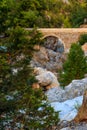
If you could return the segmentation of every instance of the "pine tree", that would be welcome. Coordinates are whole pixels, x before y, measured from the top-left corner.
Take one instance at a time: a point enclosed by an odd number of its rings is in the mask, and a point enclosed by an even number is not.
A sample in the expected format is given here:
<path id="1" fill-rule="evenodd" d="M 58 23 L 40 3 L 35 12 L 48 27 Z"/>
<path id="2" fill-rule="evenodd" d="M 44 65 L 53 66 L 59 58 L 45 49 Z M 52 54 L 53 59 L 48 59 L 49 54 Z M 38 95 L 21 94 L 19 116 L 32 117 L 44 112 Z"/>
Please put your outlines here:
<path id="1" fill-rule="evenodd" d="M 41 33 L 39 33 L 36 29 L 29 31 L 29 32 L 18 26 L 17 27 L 10 29 L 8 35 L 9 36 L 5 42 L 6 43 L 2 43 L 4 48 L 6 48 L 6 51 L 2 50 L 0 52 L 1 52 L 0 59 L 0 104 L 0 129 L 4 130 L 7 125 L 8 127 L 8 125 L 13 128 L 18 127 L 16 128 L 22 129 L 26 129 L 30 130 L 34 129 L 35 130 L 40 129 L 40 130 L 44 128 L 46 129 L 51 126 L 57 124 L 59 120 L 58 115 L 58 113 L 53 110 L 47 102 L 46 98 L 42 90 L 33 90 L 32 88 L 32 84 L 36 82 L 37 82 L 33 74 L 33 70 L 30 65 L 30 63 L 34 50 L 34 45 L 41 42 Z M 16 126 L 18 122 L 19 126 Z"/>
<path id="2" fill-rule="evenodd" d="M 78 44 L 72 44 L 70 50 L 69 55 L 68 53 L 68 57 L 63 66 L 63 71 L 60 75 L 60 79 L 61 85 L 66 86 L 64 85 L 68 85 L 71 81 L 75 79 L 79 79 L 83 78 L 85 73 L 87 73 L 87 67 L 86 58 L 82 49 L 81 50 L 81 46 L 77 43 Z"/>

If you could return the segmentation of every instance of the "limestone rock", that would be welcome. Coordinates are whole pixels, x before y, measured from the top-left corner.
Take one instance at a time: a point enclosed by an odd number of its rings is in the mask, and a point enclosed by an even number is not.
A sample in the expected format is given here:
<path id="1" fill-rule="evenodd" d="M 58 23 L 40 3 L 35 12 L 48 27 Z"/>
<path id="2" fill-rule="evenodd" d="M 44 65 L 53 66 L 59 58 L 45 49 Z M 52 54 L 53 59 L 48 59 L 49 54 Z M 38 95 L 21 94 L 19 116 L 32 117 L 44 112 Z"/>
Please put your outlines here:
<path id="1" fill-rule="evenodd" d="M 39 67 L 34 69 L 34 73 L 36 74 L 36 79 L 37 79 L 39 84 L 41 85 L 39 86 L 45 87 L 49 86 L 49 88 L 58 87 L 59 85 L 58 80 L 57 82 L 57 78 L 52 72 L 45 70 L 47 69 L 43 69 Z"/>
<path id="2" fill-rule="evenodd" d="M 34 67 L 39 67 L 44 68 L 52 72 L 56 73 L 57 72 L 58 74 L 58 70 L 61 70 L 62 69 L 62 65 L 63 63 L 66 59 L 66 55 L 62 53 L 56 52 L 53 50 L 49 49 L 45 47 L 40 47 L 40 50 L 35 52 L 31 61 L 31 66 Z"/>
<path id="3" fill-rule="evenodd" d="M 36 79 L 37 79 L 39 84 L 42 86 L 46 86 L 51 84 L 53 80 L 53 78 L 50 73 L 43 73 L 41 74 L 37 76 L 36 75 Z"/>
<path id="4" fill-rule="evenodd" d="M 38 62 L 42 64 L 43 64 L 43 63 L 48 61 L 48 57 L 46 49 L 44 47 L 40 47 L 40 51 L 35 52 L 33 56 L 34 59 Z"/>
<path id="5" fill-rule="evenodd" d="M 45 92 L 47 93 L 45 93 L 47 97 L 49 102 L 54 102 L 59 101 L 57 102 L 61 101 L 59 102 L 64 101 L 63 97 L 64 98 L 65 91 L 59 87 L 55 87 L 53 88 L 52 88 L 47 91 Z"/>
<path id="6" fill-rule="evenodd" d="M 60 88 L 55 88 L 49 89 L 46 93 L 47 96 L 49 101 L 52 102 L 53 102 L 57 101 L 62 102 L 69 99 L 72 99 L 79 96 L 83 95 L 84 92 L 87 88 L 87 78 L 85 78 L 81 80 L 73 80 L 72 83 L 70 83 L 67 87 L 66 85 L 65 89 L 63 89 L 59 87 Z"/>
<path id="7" fill-rule="evenodd" d="M 87 43 L 85 43 L 82 47 L 83 52 L 84 51 L 86 57 L 87 55 Z"/>
<path id="8" fill-rule="evenodd" d="M 58 73 L 58 70 L 61 70 L 62 68 L 63 63 L 66 59 L 66 55 L 64 51 L 64 44 L 58 37 L 52 36 L 46 36 L 48 37 L 44 38 L 44 42 L 43 46 L 35 45 L 34 48 L 36 50 L 33 55 L 33 57 L 31 61 L 31 66 L 34 67 L 39 67 L 44 68 L 54 73 Z"/>
<path id="9" fill-rule="evenodd" d="M 83 122 L 83 121 L 87 122 L 87 90 L 85 90 L 83 98 L 83 102 L 82 105 L 79 110 L 77 115 L 74 120 L 74 121 L 78 123 L 79 122 Z"/>
<path id="10" fill-rule="evenodd" d="M 41 86 L 37 83 L 33 83 L 32 88 L 35 89 L 39 89 L 40 87 Z"/>
<path id="11" fill-rule="evenodd" d="M 44 42 L 45 47 L 54 51 L 57 52 L 63 53 L 64 51 L 64 44 L 63 46 L 64 43 L 58 38 L 54 36 L 49 36 L 45 38 L 45 44 Z"/>
<path id="12" fill-rule="evenodd" d="M 60 129 L 61 130 L 72 130 L 68 127 Z"/>
<path id="13" fill-rule="evenodd" d="M 74 98 L 70 100 L 67 100 L 63 102 L 55 102 L 57 101 L 53 102 L 50 103 L 52 107 L 53 107 L 56 112 L 59 111 L 60 122 L 61 121 L 70 121 L 74 119 L 77 114 L 78 111 L 77 110 L 75 106 L 76 106 L 78 102 L 79 106 L 83 105 L 82 104 L 83 96 L 79 96 L 79 97 Z"/>
<path id="14" fill-rule="evenodd" d="M 67 87 L 66 85 L 65 90 L 67 97 L 70 97 L 72 99 L 73 98 L 84 94 L 84 90 L 86 90 L 87 88 L 87 78 L 85 78 L 81 80 L 73 80 L 72 83 L 70 83 Z"/>
<path id="15" fill-rule="evenodd" d="M 82 48 L 84 52 L 87 52 L 87 44 L 86 42 L 83 46 L 82 44 Z"/>

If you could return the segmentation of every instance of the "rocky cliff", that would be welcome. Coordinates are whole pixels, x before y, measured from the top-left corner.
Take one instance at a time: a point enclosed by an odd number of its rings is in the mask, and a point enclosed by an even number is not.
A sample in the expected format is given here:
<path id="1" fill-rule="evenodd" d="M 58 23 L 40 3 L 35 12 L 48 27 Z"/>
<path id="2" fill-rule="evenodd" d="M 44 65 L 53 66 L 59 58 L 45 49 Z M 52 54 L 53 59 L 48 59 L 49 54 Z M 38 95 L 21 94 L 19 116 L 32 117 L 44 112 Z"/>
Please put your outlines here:
<path id="1" fill-rule="evenodd" d="M 31 62 L 31 65 L 34 67 L 40 67 L 48 70 L 56 74 L 58 73 L 58 71 L 62 69 L 62 65 L 63 63 L 66 59 L 66 54 L 64 52 L 64 48 L 63 44 L 61 40 L 55 37 L 51 37 L 51 36 L 47 38 L 46 37 L 43 45 L 44 46 L 39 46 L 35 47 L 36 51 L 33 56 L 33 58 Z"/>

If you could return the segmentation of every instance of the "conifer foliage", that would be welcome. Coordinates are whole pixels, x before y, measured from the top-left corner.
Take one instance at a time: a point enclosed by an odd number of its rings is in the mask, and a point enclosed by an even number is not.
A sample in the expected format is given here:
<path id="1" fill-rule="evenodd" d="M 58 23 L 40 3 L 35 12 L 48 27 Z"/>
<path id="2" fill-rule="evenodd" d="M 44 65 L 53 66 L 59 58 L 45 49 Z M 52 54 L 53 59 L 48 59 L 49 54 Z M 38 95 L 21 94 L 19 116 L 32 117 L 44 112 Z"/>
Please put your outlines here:
<path id="1" fill-rule="evenodd" d="M 34 130 L 46 128 L 46 129 L 51 126 L 57 124 L 59 120 L 57 111 L 55 113 L 52 107 L 47 103 L 46 98 L 42 90 L 33 90 L 32 88 L 32 84 L 36 82 L 37 82 L 33 74 L 33 70 L 30 65 L 30 63 L 34 50 L 34 48 L 33 50 L 35 44 L 40 44 L 41 42 L 41 33 L 36 30 L 36 29 L 29 31 L 29 32 L 18 26 L 15 26 L 15 28 L 11 28 L 8 32 L 8 37 L 5 39 L 2 38 L 0 45 L 1 45 L 0 54 L 0 129 L 5 130 L 6 126 L 8 128 L 14 129 L 17 127 L 18 130 L 21 129 L 26 130 L 26 129 L 30 130 Z"/>
<path id="2" fill-rule="evenodd" d="M 33 90 L 32 88 L 32 84 L 36 82 L 37 82 L 33 74 L 33 70 L 30 65 L 30 62 L 34 52 L 34 46 L 35 44 L 39 44 L 43 41 L 41 41 L 42 34 L 35 29 L 28 31 L 23 28 L 27 27 L 31 28 L 30 27 L 34 26 L 34 24 L 36 17 L 36 13 L 34 13 L 38 11 L 32 11 L 33 7 L 39 4 L 38 1 L 31 1 L 31 7 L 32 6 L 31 10 L 27 11 L 29 10 L 27 8 L 31 9 L 27 6 L 30 5 L 30 0 L 27 0 L 28 3 L 22 0 L 23 1 L 17 0 L 1 0 L 0 3 L 0 14 L 1 12 L 0 19 L 0 70 L 0 130 L 10 129 L 13 130 L 17 129 L 18 130 L 37 130 L 47 129 L 53 125 L 57 124 L 59 120 L 58 115 L 49 104 L 42 90 Z M 26 7 L 26 15 L 25 14 L 24 9 L 25 11 L 25 6 Z M 32 12 L 33 16 L 30 16 Z M 27 16 L 25 16 L 28 15 L 28 20 Z"/>
<path id="3" fill-rule="evenodd" d="M 79 41 L 80 45 L 85 45 L 83 44 L 87 43 L 87 34 L 82 34 L 81 36 L 80 34 Z"/>
<path id="4" fill-rule="evenodd" d="M 60 79 L 61 85 L 66 86 L 64 85 L 68 85 L 71 81 L 75 79 L 79 79 L 83 78 L 85 73 L 87 73 L 87 65 L 86 58 L 83 51 L 81 47 L 77 42 L 76 44 L 72 44 L 70 50 L 69 55 L 68 53 L 68 57 L 63 66 L 63 71 L 60 75 Z"/>

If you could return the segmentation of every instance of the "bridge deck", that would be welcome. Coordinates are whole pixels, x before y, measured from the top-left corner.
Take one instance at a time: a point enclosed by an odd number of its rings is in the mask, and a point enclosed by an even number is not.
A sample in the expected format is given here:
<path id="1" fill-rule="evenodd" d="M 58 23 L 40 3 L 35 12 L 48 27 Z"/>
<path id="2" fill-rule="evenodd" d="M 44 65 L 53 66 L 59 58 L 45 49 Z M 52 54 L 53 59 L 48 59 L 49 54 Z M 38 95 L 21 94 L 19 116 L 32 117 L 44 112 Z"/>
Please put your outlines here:
<path id="1" fill-rule="evenodd" d="M 74 32 L 72 33 L 77 32 L 84 32 L 85 33 L 86 32 L 87 34 L 87 28 L 39 28 L 38 30 L 42 31 L 43 32 L 50 32 L 48 33 L 53 32 L 67 32 L 71 33 Z"/>
<path id="2" fill-rule="evenodd" d="M 69 49 L 70 48 L 72 43 L 76 43 L 78 40 L 80 36 L 81 35 L 85 33 L 87 33 L 87 28 L 38 28 L 38 30 L 42 32 L 43 36 L 43 38 L 50 36 L 55 36 L 59 38 L 63 41 L 65 49 Z M 26 30 L 31 30 L 31 28 L 27 28 Z"/>

